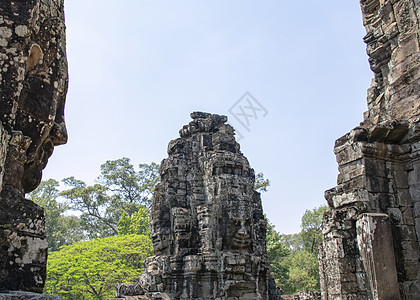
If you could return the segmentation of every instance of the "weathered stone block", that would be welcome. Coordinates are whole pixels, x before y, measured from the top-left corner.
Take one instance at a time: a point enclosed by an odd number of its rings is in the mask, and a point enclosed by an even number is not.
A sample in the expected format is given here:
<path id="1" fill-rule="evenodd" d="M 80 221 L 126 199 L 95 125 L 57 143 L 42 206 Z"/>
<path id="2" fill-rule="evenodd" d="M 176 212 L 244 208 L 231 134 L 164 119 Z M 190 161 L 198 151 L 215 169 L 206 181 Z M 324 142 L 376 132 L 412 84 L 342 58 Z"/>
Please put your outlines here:
<path id="1" fill-rule="evenodd" d="M 371 176 L 366 178 L 366 190 L 373 193 L 385 193 L 389 191 L 389 182 L 387 178 L 379 177 L 375 177 Z"/>
<path id="2" fill-rule="evenodd" d="M 397 192 L 397 205 L 402 208 L 403 207 L 412 207 L 413 205 L 412 199 L 408 189 L 398 189 Z"/>
<path id="3" fill-rule="evenodd" d="M 396 187 L 399 189 L 406 189 L 409 187 L 408 180 L 407 172 L 404 171 L 402 166 L 399 167 L 402 167 L 398 170 L 395 170 L 394 173 L 394 179 L 396 183 Z"/>
<path id="4" fill-rule="evenodd" d="M 366 175 L 369 176 L 383 177 L 386 178 L 387 176 L 387 170 L 385 162 L 381 160 L 367 158 L 361 161 L 363 162 L 366 171 Z"/>
<path id="5" fill-rule="evenodd" d="M 361 164 L 361 160 L 355 162 L 343 165 L 344 166 L 339 167 L 339 171 L 341 175 L 337 181 L 339 185 L 340 184 L 344 182 L 346 182 L 352 179 L 365 174 L 365 168 L 366 167 Z"/>
<path id="6" fill-rule="evenodd" d="M 420 184 L 415 184 L 417 185 L 410 185 L 409 191 L 411 200 L 414 202 L 419 202 L 420 200 Z"/>
<path id="7" fill-rule="evenodd" d="M 362 257 L 365 271 L 370 285 L 370 289 L 373 299 L 400 299 L 399 288 L 397 277 L 397 273 L 393 246 L 391 229 L 387 215 L 383 214 L 362 214 L 357 223 L 357 233 L 359 249 Z"/>
<path id="8" fill-rule="evenodd" d="M 356 293 L 359 291 L 359 287 L 357 282 L 355 281 L 346 281 L 348 280 L 347 276 L 342 276 L 341 283 L 341 293 Z"/>
<path id="9" fill-rule="evenodd" d="M 338 195 L 332 197 L 333 204 L 336 209 L 345 205 L 361 202 L 369 202 L 369 192 L 364 190 L 356 190 L 355 192 L 349 193 L 338 194 Z"/>
<path id="10" fill-rule="evenodd" d="M 401 212 L 402 210 L 403 218 L 403 224 L 411 226 L 412 226 L 416 225 L 414 223 L 413 212 L 411 207 L 402 207 Z"/>
<path id="11" fill-rule="evenodd" d="M 418 295 L 420 295 L 420 286 L 418 283 L 418 281 L 407 281 L 403 283 L 402 284 L 402 290 L 403 290 L 405 295 L 407 295 L 406 298 L 407 299 L 414 299 L 418 298 Z"/>
<path id="12" fill-rule="evenodd" d="M 417 280 L 420 278 L 420 269 L 417 263 L 418 262 L 418 258 L 413 255 L 412 254 L 411 260 L 404 260 L 403 263 L 405 272 L 405 276 L 406 280 L 412 281 Z M 409 253 L 415 254 L 417 252 L 414 252 L 410 251 Z M 419 250 L 417 249 L 416 249 L 417 251 Z"/>
<path id="13" fill-rule="evenodd" d="M 346 144 L 339 148 L 335 148 L 336 159 L 340 166 L 346 164 L 354 162 L 363 158 L 363 154 L 362 150 L 361 145 L 360 143 L 356 143 L 354 146 L 350 144 Z"/>
<path id="14" fill-rule="evenodd" d="M 418 162 L 411 164 L 412 167 L 410 171 L 408 173 L 408 182 L 409 186 L 413 186 L 418 185 L 420 184 L 420 163 Z"/>
<path id="15" fill-rule="evenodd" d="M 388 208 L 388 212 L 391 224 L 402 224 L 403 220 L 403 214 L 399 208 Z"/>

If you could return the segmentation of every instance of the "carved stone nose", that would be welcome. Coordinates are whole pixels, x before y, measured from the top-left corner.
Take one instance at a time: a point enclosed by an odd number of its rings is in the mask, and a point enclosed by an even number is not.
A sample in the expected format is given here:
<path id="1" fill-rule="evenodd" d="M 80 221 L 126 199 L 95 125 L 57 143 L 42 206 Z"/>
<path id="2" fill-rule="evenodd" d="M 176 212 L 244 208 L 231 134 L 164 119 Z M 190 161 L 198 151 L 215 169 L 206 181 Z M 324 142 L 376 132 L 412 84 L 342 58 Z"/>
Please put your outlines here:
<path id="1" fill-rule="evenodd" d="M 64 122 L 60 123 L 54 123 L 52 128 L 50 134 L 51 139 L 55 147 L 56 146 L 66 144 L 68 138 L 66 126 Z"/>
<path id="2" fill-rule="evenodd" d="M 238 234 L 242 236 L 246 236 L 248 234 L 248 230 L 247 229 L 243 223 L 241 223 L 241 227 L 238 231 Z"/>

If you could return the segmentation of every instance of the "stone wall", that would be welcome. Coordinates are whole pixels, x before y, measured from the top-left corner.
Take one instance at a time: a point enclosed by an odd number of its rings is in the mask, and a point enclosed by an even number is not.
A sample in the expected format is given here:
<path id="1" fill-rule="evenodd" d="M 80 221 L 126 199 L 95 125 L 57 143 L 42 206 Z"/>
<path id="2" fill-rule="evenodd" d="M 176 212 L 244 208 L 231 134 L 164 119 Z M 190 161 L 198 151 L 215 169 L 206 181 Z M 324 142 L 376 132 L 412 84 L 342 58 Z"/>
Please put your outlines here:
<path id="1" fill-rule="evenodd" d="M 361 0 L 361 6 L 364 25 L 367 33 L 364 40 L 367 45 L 367 52 L 371 69 L 374 73 L 374 78 L 368 93 L 368 110 L 365 114 L 365 125 L 370 126 L 400 120 L 407 120 L 412 121 L 420 116 L 420 104 L 418 100 L 420 89 L 419 78 L 420 74 L 419 39 L 419 1 L 415 0 Z"/>
<path id="2" fill-rule="evenodd" d="M 25 194 L 35 189 L 41 181 L 42 172 L 55 146 L 66 143 L 67 135 L 64 120 L 64 105 L 68 82 L 65 46 L 65 33 L 63 0 L 31 0 L 19 1 L 1 0 L 0 6 L 0 143 L 0 290 L 17 290 L 42 292 L 46 275 L 47 243 L 45 239 L 45 223 L 43 210 L 33 202 L 23 198 Z"/>
<path id="3" fill-rule="evenodd" d="M 117 297 L 132 294 L 143 295 L 141 299 L 274 299 L 281 299 L 270 273 L 270 266 L 266 253 L 266 222 L 263 215 L 260 194 L 254 190 L 255 173 L 239 149 L 239 145 L 235 140 L 233 128 L 226 123 L 228 117 L 197 112 L 191 114 L 193 120 L 180 130 L 180 138 L 170 142 L 168 148 L 169 157 L 162 161 L 160 170 L 161 182 L 156 186 L 153 198 L 151 214 L 151 235 L 155 256 L 145 259 L 145 273 L 137 285 L 120 285 L 117 289 Z"/>
<path id="4" fill-rule="evenodd" d="M 392 1 L 378 0 L 362 0 L 361 4 L 364 23 L 367 33 L 364 39 L 367 44 L 367 51 L 374 78 L 368 93 L 368 110 L 363 123 L 341 138 L 336 141 L 334 150 L 339 167 L 338 185 L 325 193 L 330 209 L 324 216 L 323 231 L 323 240 L 319 251 L 322 299 L 417 299 L 420 292 L 419 236 L 420 232 L 420 106 L 419 79 L 420 75 L 419 36 L 419 2 L 414 0 L 396 0 Z"/>

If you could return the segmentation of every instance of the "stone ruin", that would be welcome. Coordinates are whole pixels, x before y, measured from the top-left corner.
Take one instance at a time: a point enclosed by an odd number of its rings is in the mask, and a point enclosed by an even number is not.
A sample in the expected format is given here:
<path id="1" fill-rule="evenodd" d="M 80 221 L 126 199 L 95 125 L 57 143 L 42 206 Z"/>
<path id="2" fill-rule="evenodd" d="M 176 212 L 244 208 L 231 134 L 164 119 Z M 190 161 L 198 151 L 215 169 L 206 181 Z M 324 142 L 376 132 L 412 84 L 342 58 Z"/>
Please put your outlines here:
<path id="1" fill-rule="evenodd" d="M 368 92 L 368 110 L 365 114 L 363 123 L 336 141 L 334 150 L 339 167 L 338 185 L 325 193 L 330 209 L 324 216 L 323 229 L 323 240 L 319 250 L 322 299 L 420 299 L 420 252 L 419 248 L 420 236 L 420 70 L 419 24 L 420 6 L 419 0 L 362 0 L 361 5 L 364 25 L 368 34 L 363 38 L 366 43 L 371 69 L 374 73 L 374 78 Z"/>
<path id="2" fill-rule="evenodd" d="M 374 78 L 368 93 L 368 108 L 363 123 L 337 141 L 335 147 L 339 167 L 338 186 L 325 193 L 330 208 L 324 218 L 322 243 L 319 251 L 322 299 L 418 299 L 420 292 L 420 99 L 420 59 L 419 50 L 420 2 L 416 0 L 360 0 L 367 34 L 365 40 Z M 145 261 L 145 273 L 138 284 L 118 286 L 118 296 L 131 295 L 142 299 L 281 299 L 270 275 L 265 243 L 265 224 L 259 194 L 253 190 L 254 174 L 235 140 L 232 127 L 226 124 L 227 117 L 201 113 L 192 113 L 193 121 L 181 130 L 181 137 L 169 144 L 169 158 L 163 161 L 161 169 L 162 181 L 156 188 L 152 210 L 152 236 L 155 255 Z M 23 197 L 39 185 L 43 169 L 55 146 L 66 142 L 67 136 L 64 120 L 64 105 L 68 82 L 65 43 L 63 0 L 33 0 L 21 1 L 1 0 L 0 5 L 0 97 L 0 291 L 11 290 L 42 292 L 46 273 L 47 244 L 45 234 L 43 209 Z"/>
<path id="3" fill-rule="evenodd" d="M 11 290 L 42 292 L 46 276 L 47 244 L 45 237 L 45 223 L 43 209 L 31 201 L 24 198 L 25 194 L 35 189 L 41 181 L 42 172 L 55 146 L 66 143 L 67 135 L 64 120 L 64 105 L 68 82 L 65 43 L 65 33 L 63 0 L 32 0 L 22 1 L 0 0 L 0 94 L 1 98 L 0 113 L 0 277 L 0 291 Z M 1 299 L 12 299 L 8 295 Z"/>
<path id="4" fill-rule="evenodd" d="M 118 285 L 117 296 L 142 295 L 136 299 L 253 299 L 281 299 L 270 273 L 270 267 L 266 252 L 266 226 L 259 193 L 254 190 L 254 172 L 245 156 L 239 151 L 239 145 L 235 140 L 233 128 L 226 123 L 228 117 L 195 111 L 191 116 L 193 120 L 180 130 L 180 138 L 170 142 L 168 148 L 169 157 L 163 160 L 160 169 L 161 181 L 155 188 L 151 212 L 151 236 L 155 256 L 145 259 L 145 272 L 137 285 Z"/>

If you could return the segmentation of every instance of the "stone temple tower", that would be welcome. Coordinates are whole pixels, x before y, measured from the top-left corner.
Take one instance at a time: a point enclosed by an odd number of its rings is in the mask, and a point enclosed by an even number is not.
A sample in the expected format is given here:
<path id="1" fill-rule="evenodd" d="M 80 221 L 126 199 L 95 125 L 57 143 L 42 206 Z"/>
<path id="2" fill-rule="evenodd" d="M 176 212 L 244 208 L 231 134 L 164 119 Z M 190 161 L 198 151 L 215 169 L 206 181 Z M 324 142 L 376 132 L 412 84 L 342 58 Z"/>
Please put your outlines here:
<path id="1" fill-rule="evenodd" d="M 324 216 L 323 231 L 323 241 L 319 251 L 322 299 L 420 299 L 420 293 L 420 54 L 420 2 L 416 0 L 360 0 L 366 34 L 365 39 L 370 66 L 374 76 L 367 98 L 368 110 L 365 114 L 363 123 L 336 141 L 334 150 L 339 167 L 337 186 L 325 192 L 330 209 Z"/>
<path id="2" fill-rule="evenodd" d="M 180 130 L 180 138 L 170 142 L 168 148 L 169 157 L 162 162 L 160 171 L 161 181 L 155 188 L 151 214 L 151 234 L 155 256 L 145 259 L 145 272 L 137 286 L 120 285 L 117 289 L 118 296 L 137 294 L 139 299 L 281 299 L 270 275 L 269 262 L 266 253 L 266 222 L 263 215 L 260 194 L 254 190 L 254 172 L 245 156 L 239 150 L 239 144 L 235 141 L 233 128 L 226 123 L 228 117 L 195 111 L 191 116 L 193 120 Z"/>

